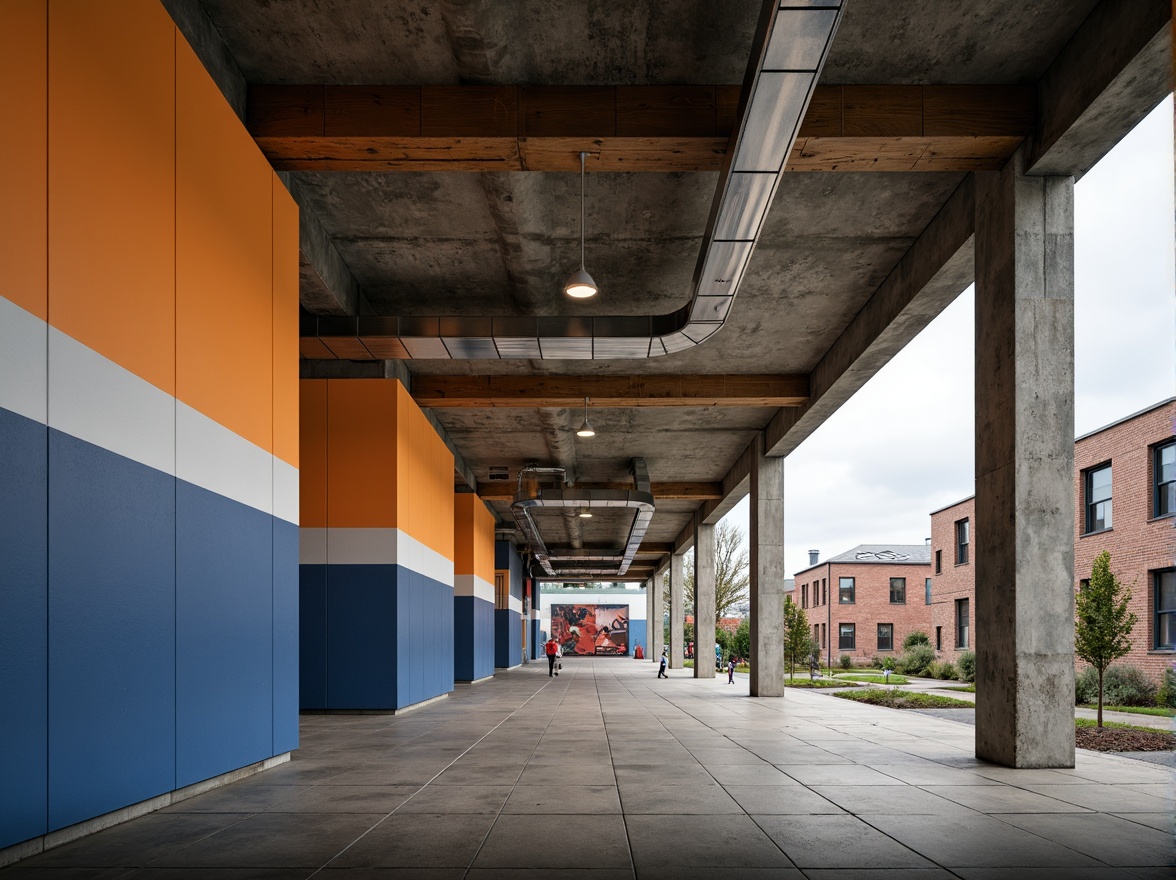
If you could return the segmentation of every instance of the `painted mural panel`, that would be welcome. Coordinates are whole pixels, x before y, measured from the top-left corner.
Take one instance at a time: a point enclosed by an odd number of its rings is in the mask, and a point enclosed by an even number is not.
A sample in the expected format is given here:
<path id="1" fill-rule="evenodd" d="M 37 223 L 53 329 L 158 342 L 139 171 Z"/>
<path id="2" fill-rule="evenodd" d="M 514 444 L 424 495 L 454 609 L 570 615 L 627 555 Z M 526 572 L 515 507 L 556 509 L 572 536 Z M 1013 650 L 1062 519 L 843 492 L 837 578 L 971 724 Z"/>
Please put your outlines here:
<path id="1" fill-rule="evenodd" d="M 551 609 L 551 623 L 553 636 L 559 643 L 565 655 L 628 655 L 629 627 L 629 606 L 607 604 L 554 604 Z"/>

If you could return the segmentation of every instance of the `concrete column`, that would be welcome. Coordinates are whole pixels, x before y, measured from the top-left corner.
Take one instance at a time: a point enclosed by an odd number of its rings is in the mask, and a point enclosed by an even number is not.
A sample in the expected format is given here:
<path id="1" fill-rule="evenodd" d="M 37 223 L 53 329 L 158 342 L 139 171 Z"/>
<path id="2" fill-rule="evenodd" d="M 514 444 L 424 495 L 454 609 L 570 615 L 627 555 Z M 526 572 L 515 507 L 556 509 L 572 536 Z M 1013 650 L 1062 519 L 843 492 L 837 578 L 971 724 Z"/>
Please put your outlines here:
<path id="1" fill-rule="evenodd" d="M 661 652 L 664 646 L 664 608 L 661 579 L 660 575 L 656 575 L 647 582 L 648 600 L 648 652 L 647 657 L 655 663 L 659 662 Z"/>
<path id="2" fill-rule="evenodd" d="M 750 538 L 750 696 L 767 697 L 783 696 L 785 675 L 783 638 L 784 566 L 784 457 L 764 457 L 762 435 L 757 435 L 751 463 Z"/>
<path id="3" fill-rule="evenodd" d="M 696 514 L 694 532 L 695 576 L 694 585 L 695 653 L 694 678 L 713 678 L 715 674 L 714 661 L 716 585 L 715 558 L 715 526 L 700 522 Z"/>
<path id="4" fill-rule="evenodd" d="M 1073 678 L 1073 530 L 1074 514 L 1073 179 L 1058 177 L 1025 177 L 1023 149 L 1001 171 L 976 174 L 976 441 L 975 606 L 977 664 L 976 756 L 1019 769 L 1074 767 Z"/>
<path id="5" fill-rule="evenodd" d="M 684 555 L 674 554 L 671 556 L 670 575 L 670 626 L 669 667 L 673 669 L 683 668 L 685 642 L 684 637 Z"/>

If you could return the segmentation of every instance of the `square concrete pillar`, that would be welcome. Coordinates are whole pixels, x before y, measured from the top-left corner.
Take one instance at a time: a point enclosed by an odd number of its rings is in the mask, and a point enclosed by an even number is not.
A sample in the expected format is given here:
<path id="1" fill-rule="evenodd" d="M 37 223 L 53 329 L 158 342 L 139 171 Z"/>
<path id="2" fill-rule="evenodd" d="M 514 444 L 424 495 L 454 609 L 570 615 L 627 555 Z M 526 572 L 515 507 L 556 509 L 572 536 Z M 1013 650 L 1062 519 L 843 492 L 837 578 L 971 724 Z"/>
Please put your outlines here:
<path id="1" fill-rule="evenodd" d="M 674 554 L 671 556 L 670 575 L 670 628 L 669 667 L 675 669 L 683 668 L 685 642 L 684 637 L 684 555 Z"/>
<path id="2" fill-rule="evenodd" d="M 750 476 L 751 491 L 750 508 L 750 695 L 761 697 L 784 696 L 783 604 L 785 595 L 784 546 L 784 458 L 763 456 L 763 435 L 756 437 Z"/>
<path id="3" fill-rule="evenodd" d="M 695 576 L 694 582 L 695 655 L 694 678 L 713 678 L 715 674 L 714 660 L 716 585 L 715 556 L 715 525 L 701 523 L 696 515 L 694 529 Z"/>
<path id="4" fill-rule="evenodd" d="M 976 589 L 976 756 L 1018 769 L 1074 767 L 1074 661 L 1073 532 L 1074 512 L 1073 179 L 1025 176 L 1023 149 L 1001 171 L 976 174 L 976 423 L 975 581 Z"/>
<path id="5" fill-rule="evenodd" d="M 646 582 L 648 601 L 648 631 L 647 635 L 648 647 L 647 657 L 655 663 L 659 662 L 660 655 L 664 645 L 664 611 L 663 594 L 661 586 L 661 577 L 656 575 Z"/>

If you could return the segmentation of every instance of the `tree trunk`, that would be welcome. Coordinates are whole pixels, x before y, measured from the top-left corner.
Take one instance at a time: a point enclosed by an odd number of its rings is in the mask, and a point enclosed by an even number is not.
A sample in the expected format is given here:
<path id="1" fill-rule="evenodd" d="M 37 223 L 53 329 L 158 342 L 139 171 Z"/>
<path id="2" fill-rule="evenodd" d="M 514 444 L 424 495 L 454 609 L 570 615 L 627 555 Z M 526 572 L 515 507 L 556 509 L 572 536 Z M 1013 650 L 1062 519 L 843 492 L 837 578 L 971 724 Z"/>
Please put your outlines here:
<path id="1" fill-rule="evenodd" d="M 1100 666 L 1098 669 L 1098 696 L 1097 719 L 1097 726 L 1100 730 L 1103 726 L 1103 679 L 1104 669 Z"/>

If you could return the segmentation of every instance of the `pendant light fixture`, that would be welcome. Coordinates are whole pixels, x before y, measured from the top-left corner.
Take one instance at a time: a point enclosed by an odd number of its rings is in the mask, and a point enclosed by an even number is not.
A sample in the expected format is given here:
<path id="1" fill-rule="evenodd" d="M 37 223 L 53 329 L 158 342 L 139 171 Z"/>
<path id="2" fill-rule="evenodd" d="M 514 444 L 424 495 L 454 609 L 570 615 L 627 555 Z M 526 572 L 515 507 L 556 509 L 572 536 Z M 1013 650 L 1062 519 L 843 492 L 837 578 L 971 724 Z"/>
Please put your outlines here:
<path id="1" fill-rule="evenodd" d="M 579 268 L 569 278 L 564 287 L 564 292 L 570 297 L 582 299 L 594 296 L 598 291 L 596 284 L 585 268 L 584 257 L 584 169 L 587 152 L 580 152 L 581 180 L 581 259 Z"/>
<path id="2" fill-rule="evenodd" d="M 578 437 L 586 438 L 595 436 L 595 432 L 588 419 L 588 407 L 589 397 L 584 397 L 584 419 L 582 424 L 576 433 Z"/>
<path id="3" fill-rule="evenodd" d="M 589 508 L 585 507 L 580 509 L 579 516 L 581 518 L 592 518 L 593 514 L 591 512 Z"/>

